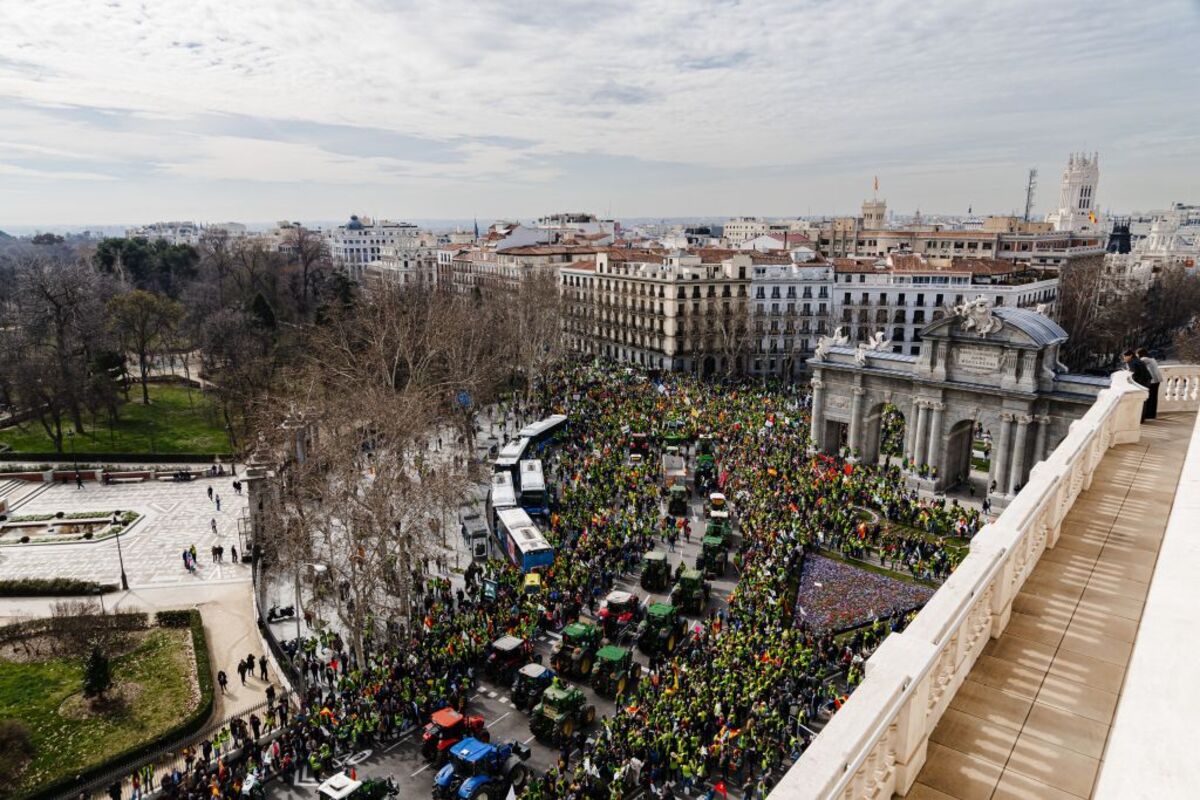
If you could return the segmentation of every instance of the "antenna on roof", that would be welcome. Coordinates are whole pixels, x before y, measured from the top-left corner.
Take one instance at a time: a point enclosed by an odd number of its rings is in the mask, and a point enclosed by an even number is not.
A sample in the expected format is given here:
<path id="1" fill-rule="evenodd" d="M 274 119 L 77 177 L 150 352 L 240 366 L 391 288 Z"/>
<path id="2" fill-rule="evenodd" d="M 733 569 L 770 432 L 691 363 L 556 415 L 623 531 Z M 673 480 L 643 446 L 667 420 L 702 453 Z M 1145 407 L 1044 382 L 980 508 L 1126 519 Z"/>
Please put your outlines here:
<path id="1" fill-rule="evenodd" d="M 1038 170 L 1032 167 L 1029 171 L 1028 177 L 1024 215 L 1024 221 L 1029 222 L 1032 210 L 1034 194 L 1037 186 L 1037 180 Z"/>

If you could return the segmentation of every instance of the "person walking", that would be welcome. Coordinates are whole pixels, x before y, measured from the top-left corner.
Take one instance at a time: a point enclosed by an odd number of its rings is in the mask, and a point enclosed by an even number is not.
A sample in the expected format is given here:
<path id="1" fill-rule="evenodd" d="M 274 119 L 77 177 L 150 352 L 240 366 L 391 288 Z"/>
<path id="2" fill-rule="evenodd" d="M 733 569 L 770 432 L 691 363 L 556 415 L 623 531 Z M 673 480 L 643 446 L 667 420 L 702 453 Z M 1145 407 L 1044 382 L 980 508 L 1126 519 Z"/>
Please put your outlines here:
<path id="1" fill-rule="evenodd" d="M 77 490 L 81 490 L 84 488 L 83 484 L 83 480 L 79 471 L 75 471 L 75 481 Z"/>
<path id="2" fill-rule="evenodd" d="M 267 664 L 267 660 L 265 654 L 260 656 L 258 660 L 259 668 L 259 676 L 261 680 L 265 681 L 268 679 Z"/>
<path id="3" fill-rule="evenodd" d="M 217 526 L 215 518 L 211 518 L 210 521 L 211 530 L 214 535 L 217 533 Z"/>
<path id="4" fill-rule="evenodd" d="M 238 555 L 237 551 L 236 546 L 231 545 L 231 562 L 235 564 L 238 563 Z"/>
<path id="5" fill-rule="evenodd" d="M 228 679 L 226 674 L 223 670 L 219 670 L 217 674 L 217 680 L 222 694 L 227 694 L 227 689 Z"/>
<path id="6" fill-rule="evenodd" d="M 208 498 L 211 502 L 213 501 L 214 493 L 213 487 L 211 485 L 207 487 L 207 492 Z"/>
<path id="7" fill-rule="evenodd" d="M 1149 391 L 1152 380 L 1152 376 L 1146 365 L 1136 354 L 1133 349 L 1127 349 L 1122 355 L 1122 359 L 1126 368 L 1131 374 L 1133 382 Z M 1146 421 L 1149 408 L 1149 399 L 1142 404 L 1141 421 Z"/>
<path id="8" fill-rule="evenodd" d="M 1147 368 L 1151 376 L 1151 382 L 1149 388 L 1149 396 L 1146 402 L 1146 419 L 1155 419 L 1157 415 L 1158 398 L 1163 376 L 1160 368 L 1156 360 L 1150 356 L 1146 348 L 1139 348 L 1136 352 L 1137 357 L 1141 359 Z"/>
<path id="9" fill-rule="evenodd" d="M 216 510 L 219 512 L 221 508 L 221 502 L 220 495 L 216 493 L 215 500 Z"/>
<path id="10" fill-rule="evenodd" d="M 241 680 L 242 685 L 244 686 L 246 682 L 246 671 L 247 673 L 246 663 L 243 661 L 239 661 L 237 668 L 238 673 Z"/>

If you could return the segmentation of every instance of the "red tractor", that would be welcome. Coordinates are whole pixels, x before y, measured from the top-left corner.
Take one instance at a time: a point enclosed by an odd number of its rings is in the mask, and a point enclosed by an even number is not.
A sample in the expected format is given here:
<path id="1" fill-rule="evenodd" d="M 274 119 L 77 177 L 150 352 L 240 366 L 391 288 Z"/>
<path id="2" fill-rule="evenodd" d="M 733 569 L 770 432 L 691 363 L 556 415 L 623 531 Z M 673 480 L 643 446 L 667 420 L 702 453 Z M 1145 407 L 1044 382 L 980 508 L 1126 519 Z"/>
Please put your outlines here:
<path id="1" fill-rule="evenodd" d="M 472 737 L 486 743 L 491 739 L 481 716 L 466 716 L 448 707 L 434 712 L 431 716 L 430 722 L 425 725 L 422 735 L 422 754 L 426 760 L 441 764 L 446 761 L 452 747 L 464 738 Z"/>
<path id="2" fill-rule="evenodd" d="M 600 623 L 604 633 L 610 640 L 617 641 L 621 634 L 640 621 L 641 611 L 639 600 L 637 596 L 629 592 L 618 590 L 612 590 L 602 602 L 598 612 Z"/>

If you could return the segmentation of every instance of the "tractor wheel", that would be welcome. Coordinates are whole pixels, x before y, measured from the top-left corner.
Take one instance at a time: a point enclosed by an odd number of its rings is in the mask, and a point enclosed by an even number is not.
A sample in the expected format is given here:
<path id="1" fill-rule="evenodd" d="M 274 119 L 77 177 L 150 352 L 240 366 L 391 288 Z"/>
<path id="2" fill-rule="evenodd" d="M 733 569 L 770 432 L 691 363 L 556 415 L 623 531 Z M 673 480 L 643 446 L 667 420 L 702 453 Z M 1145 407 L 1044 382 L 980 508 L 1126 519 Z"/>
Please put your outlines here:
<path id="1" fill-rule="evenodd" d="M 596 714 L 596 710 L 594 706 L 590 705 L 586 708 L 584 716 L 585 724 L 589 725 L 594 722 Z"/>
<path id="2" fill-rule="evenodd" d="M 668 638 L 666 644 L 666 649 L 668 653 L 672 653 L 675 651 L 676 643 L 676 636 L 672 633 Z"/>
<path id="3" fill-rule="evenodd" d="M 560 728 L 560 738 L 565 740 L 570 738 L 573 735 L 575 727 L 573 720 L 567 719 L 562 724 Z"/>
<path id="4" fill-rule="evenodd" d="M 485 727 L 479 731 L 476 738 L 477 738 L 484 743 L 490 743 L 490 733 Z"/>
<path id="5" fill-rule="evenodd" d="M 627 684 L 627 680 L 625 676 L 622 676 L 617 683 L 616 691 L 616 695 L 619 696 L 623 695 Z"/>
<path id="6" fill-rule="evenodd" d="M 471 800 L 493 800 L 490 786 L 485 785 L 477 788 L 471 795 Z"/>
<path id="7" fill-rule="evenodd" d="M 590 656 L 584 656 L 579 663 L 579 671 L 581 676 L 586 677 L 591 674 L 592 666 L 592 661 Z"/>
<path id="8" fill-rule="evenodd" d="M 526 784 L 528 780 L 529 774 L 527 767 L 523 764 L 518 764 L 513 767 L 509 773 L 509 782 L 519 795 Z"/>

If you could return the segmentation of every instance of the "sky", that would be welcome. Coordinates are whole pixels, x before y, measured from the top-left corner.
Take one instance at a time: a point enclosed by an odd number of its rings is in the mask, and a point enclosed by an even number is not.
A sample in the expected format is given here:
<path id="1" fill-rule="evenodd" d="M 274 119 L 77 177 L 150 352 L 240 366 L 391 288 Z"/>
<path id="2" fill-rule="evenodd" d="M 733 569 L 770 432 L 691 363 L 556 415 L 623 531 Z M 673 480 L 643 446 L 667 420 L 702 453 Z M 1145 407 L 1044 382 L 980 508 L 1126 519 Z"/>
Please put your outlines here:
<path id="1" fill-rule="evenodd" d="M 1100 151 L 1099 205 L 1122 212 L 1200 200 L 1200 8 L 1199 0 L 1036 0 L 692 0 L 493 2 L 489 0 L 257 0 L 250 2 L 187 0 L 0 0 L 0 230 L 6 225 L 111 224 L 176 219 L 210 220 L 346 219 L 352 212 L 388 218 L 528 218 L 569 209 L 619 217 L 836 214 L 856 211 L 878 175 L 880 195 L 896 213 L 1004 213 L 1023 208 L 1027 171 L 1040 169 L 1036 209 L 1043 214 L 1056 206 L 1061 172 L 1071 151 Z"/>

